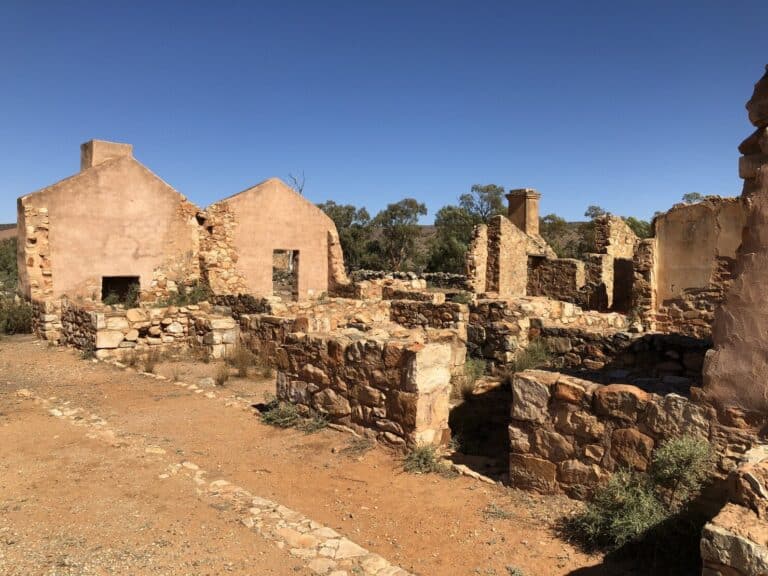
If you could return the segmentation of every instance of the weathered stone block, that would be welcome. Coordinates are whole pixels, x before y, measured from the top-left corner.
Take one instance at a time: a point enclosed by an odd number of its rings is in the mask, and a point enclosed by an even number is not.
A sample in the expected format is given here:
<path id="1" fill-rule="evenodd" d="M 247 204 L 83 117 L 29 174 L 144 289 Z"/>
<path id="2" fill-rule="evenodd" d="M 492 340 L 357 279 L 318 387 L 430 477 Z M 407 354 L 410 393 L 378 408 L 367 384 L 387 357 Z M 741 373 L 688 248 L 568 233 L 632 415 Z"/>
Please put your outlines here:
<path id="1" fill-rule="evenodd" d="M 124 335 L 122 331 L 118 330 L 99 330 L 96 335 L 95 345 L 97 349 L 110 349 L 117 348 L 124 339 Z"/>
<path id="2" fill-rule="evenodd" d="M 611 436 L 611 444 L 610 453 L 615 462 L 620 466 L 627 467 L 641 471 L 645 471 L 649 464 L 654 445 L 654 440 L 633 428 L 616 429 Z"/>
<path id="3" fill-rule="evenodd" d="M 556 432 L 552 432 L 539 428 L 534 431 L 533 439 L 534 449 L 536 454 L 553 462 L 558 462 L 568 459 L 573 455 L 574 451 L 573 447 L 567 439 Z"/>
<path id="4" fill-rule="evenodd" d="M 597 390 L 594 395 L 593 400 L 595 413 L 635 421 L 637 417 L 638 411 L 642 410 L 648 400 L 649 396 L 646 392 L 634 386 L 621 384 L 612 384 L 603 387 Z"/>
<path id="5" fill-rule="evenodd" d="M 557 466 L 553 463 L 543 459 L 531 456 L 520 454 L 510 454 L 510 481 L 513 486 L 547 492 L 551 492 L 556 491 L 556 486 Z"/>
<path id="6" fill-rule="evenodd" d="M 550 397 L 549 385 L 554 384 L 552 375 L 541 371 L 526 371 L 514 375 L 511 385 L 513 397 L 511 415 L 513 419 L 524 421 L 543 422 L 547 419 L 547 409 Z"/>
<path id="7" fill-rule="evenodd" d="M 348 400 L 331 389 L 327 388 L 314 395 L 313 400 L 314 407 L 319 411 L 329 414 L 331 417 L 336 418 L 349 415 L 351 411 L 351 408 Z"/>
<path id="8" fill-rule="evenodd" d="M 704 527 L 700 544 L 701 555 L 705 566 L 705 573 L 714 574 L 745 576 L 754 576 L 768 574 L 768 525 L 757 517 L 751 510 L 729 503 L 723 509 L 715 518 Z"/>

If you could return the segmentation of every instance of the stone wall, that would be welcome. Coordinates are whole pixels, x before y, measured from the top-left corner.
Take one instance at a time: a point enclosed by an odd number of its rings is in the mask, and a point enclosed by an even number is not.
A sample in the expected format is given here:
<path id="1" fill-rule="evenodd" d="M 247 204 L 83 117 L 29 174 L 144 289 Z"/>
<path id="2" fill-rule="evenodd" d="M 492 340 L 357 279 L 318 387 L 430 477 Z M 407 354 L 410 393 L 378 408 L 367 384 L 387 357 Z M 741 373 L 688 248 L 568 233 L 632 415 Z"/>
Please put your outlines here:
<path id="1" fill-rule="evenodd" d="M 467 279 L 466 275 L 440 272 L 395 272 L 368 270 L 356 270 L 350 273 L 350 277 L 352 281 L 356 282 L 372 280 L 385 280 L 389 279 L 410 281 L 411 280 L 424 280 L 427 287 L 461 290 L 467 289 Z"/>
<path id="2" fill-rule="evenodd" d="M 278 379 L 277 388 L 278 398 L 324 414 L 335 424 L 340 424 L 393 445 L 438 444 L 446 442 L 449 437 L 448 418 L 451 374 L 449 369 L 451 350 L 447 343 L 416 343 L 391 336 L 376 337 L 357 334 L 341 335 L 322 335 L 288 334 L 285 342 L 277 351 Z"/>
<path id="3" fill-rule="evenodd" d="M 702 576 L 753 576 L 768 573 L 768 481 L 768 464 L 765 446 L 759 446 L 745 455 L 745 461 L 736 471 L 731 486 L 730 502 L 704 527 L 700 547 L 703 563 Z"/>
<path id="4" fill-rule="evenodd" d="M 737 274 L 721 307 L 716 314 L 712 335 L 715 346 L 713 352 L 708 356 L 705 368 L 705 390 L 709 397 L 721 407 L 736 406 L 763 416 L 768 415 L 768 358 L 765 352 L 768 347 L 768 292 L 765 287 L 768 281 L 768 160 L 759 154 L 766 145 L 765 135 L 768 124 L 768 71 L 756 85 L 753 95 L 747 105 L 750 117 L 757 130 L 739 147 L 755 170 L 740 175 L 745 179 L 741 203 L 748 208 L 748 217 L 739 251 L 736 268 Z"/>
<path id="5" fill-rule="evenodd" d="M 733 279 L 734 267 L 737 251 L 742 241 L 742 232 L 745 226 L 747 213 L 746 206 L 739 198 L 708 197 L 694 204 L 678 204 L 666 213 L 657 217 L 654 223 L 656 242 L 656 329 L 672 332 L 679 332 L 701 337 L 710 335 L 715 310 L 720 304 Z"/>
<path id="6" fill-rule="evenodd" d="M 82 307 L 66 300 L 62 302 L 61 323 L 61 342 L 83 350 L 93 351 L 98 358 L 122 358 L 134 351 L 142 352 L 154 347 L 199 345 L 206 348 L 213 358 L 224 358 L 238 343 L 237 325 L 232 317 L 211 313 L 211 307 L 206 303 L 181 307 L 174 306 L 155 308 L 110 309 L 102 307 L 97 309 Z"/>
<path id="7" fill-rule="evenodd" d="M 656 242 L 655 238 L 644 239 L 638 244 L 633 262 L 634 278 L 632 293 L 632 305 L 631 312 L 635 320 L 640 323 L 644 330 L 655 330 L 656 326 Z"/>
<path id="8" fill-rule="evenodd" d="M 480 294 L 491 293 L 501 297 L 522 296 L 526 294 L 527 274 L 528 246 L 531 239 L 504 216 L 498 215 L 491 218 L 487 224 L 476 226 L 473 239 L 467 254 L 467 269 L 468 285 L 471 290 Z"/>
<path id="9" fill-rule="evenodd" d="M 754 439 L 749 433 L 723 427 L 718 423 L 714 410 L 675 394 L 663 396 L 648 393 L 635 386 L 615 384 L 605 386 L 559 373 L 530 370 L 515 374 L 512 380 L 512 403 L 509 429 L 510 443 L 510 480 L 513 486 L 545 492 L 564 492 L 574 497 L 584 497 L 609 474 L 622 467 L 642 471 L 648 468 L 654 448 L 667 439 L 685 434 L 701 437 L 710 443 L 715 453 L 718 470 L 722 475 L 733 469 L 739 459 L 751 446 Z"/>
<path id="10" fill-rule="evenodd" d="M 655 313 L 655 326 L 657 330 L 665 332 L 675 332 L 701 338 L 707 338 L 711 336 L 711 329 L 715 316 L 715 312 L 724 299 L 727 292 L 733 280 L 735 272 L 735 258 L 727 257 L 715 257 L 715 269 L 710 283 L 702 288 L 686 288 L 679 297 L 665 300 Z"/>
<path id="11" fill-rule="evenodd" d="M 528 258 L 527 270 L 528 276 L 526 294 L 530 296 L 545 296 L 552 299 L 575 303 L 581 303 L 583 299 L 583 289 L 586 283 L 585 263 L 575 259 L 546 259 L 535 257 Z"/>
<path id="12" fill-rule="evenodd" d="M 49 230 L 50 224 L 48 210 L 46 206 L 23 205 L 20 199 L 18 206 L 19 218 L 19 235 L 17 241 L 17 262 L 20 278 L 20 289 L 23 294 L 26 287 L 26 294 L 32 301 L 40 301 L 51 299 L 53 295 L 53 283 L 49 237 Z"/>
<path id="13" fill-rule="evenodd" d="M 392 321 L 409 328 L 417 327 L 432 328 L 451 328 L 464 327 L 468 318 L 468 306 L 450 302 L 438 304 L 433 304 L 429 302 L 424 302 L 405 300 L 394 300 L 391 305 L 390 317 Z"/>
<path id="14" fill-rule="evenodd" d="M 18 237 L 19 291 L 29 300 L 56 300 L 65 296 L 84 304 L 101 302 L 103 278 L 138 278 L 145 300 L 165 299 L 180 287 L 199 280 L 197 207 L 133 158 L 130 146 L 116 146 L 112 143 L 91 141 L 82 148 L 84 159 L 80 172 L 55 184 L 19 198 L 17 203 Z"/>
<path id="15" fill-rule="evenodd" d="M 621 217 L 610 215 L 605 215 L 594 219 L 594 229 L 596 252 L 600 254 L 605 254 L 610 255 L 616 258 L 633 260 L 635 248 L 639 240 L 634 232 Z"/>
<path id="16" fill-rule="evenodd" d="M 469 356 L 489 361 L 494 368 L 501 369 L 514 359 L 515 355 L 528 346 L 531 339 L 541 336 L 543 327 L 559 328 L 564 327 L 590 329 L 594 331 L 625 329 L 628 321 L 625 316 L 614 313 L 605 314 L 592 311 L 585 311 L 571 303 L 554 300 L 543 297 L 524 297 L 512 299 L 480 299 L 470 305 L 467 329 L 467 343 Z"/>
<path id="17" fill-rule="evenodd" d="M 557 326 L 543 326 L 536 320 L 531 322 L 533 329 L 539 329 L 540 335 L 553 356 L 552 366 L 570 373 L 588 372 L 590 379 L 607 383 L 612 382 L 632 383 L 646 390 L 687 393 L 691 385 L 700 385 L 702 381 L 702 368 L 706 352 L 711 348 L 711 341 L 675 334 L 636 334 L 614 330 L 598 330 Z"/>
<path id="18" fill-rule="evenodd" d="M 202 275 L 207 286 L 217 295 L 236 295 L 248 293 L 248 287 L 242 272 L 237 269 L 238 256 L 234 243 L 234 235 L 237 224 L 235 213 L 226 202 L 213 205 L 198 214 L 198 220 L 201 224 L 200 237 L 200 252 L 199 257 L 202 264 Z"/>

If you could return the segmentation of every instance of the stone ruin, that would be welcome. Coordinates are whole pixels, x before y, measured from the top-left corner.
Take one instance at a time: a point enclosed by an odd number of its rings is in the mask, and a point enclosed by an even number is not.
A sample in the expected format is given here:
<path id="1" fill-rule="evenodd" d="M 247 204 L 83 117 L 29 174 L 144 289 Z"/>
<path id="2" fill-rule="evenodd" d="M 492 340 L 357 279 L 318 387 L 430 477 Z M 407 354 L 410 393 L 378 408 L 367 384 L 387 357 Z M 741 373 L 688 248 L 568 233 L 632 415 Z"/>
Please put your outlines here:
<path id="1" fill-rule="evenodd" d="M 688 433 L 706 439 L 715 450 L 718 475 L 731 478 L 723 492 L 730 502 L 708 526 L 701 541 L 706 574 L 757 574 L 768 569 L 768 540 L 763 538 L 768 460 L 759 440 L 768 410 L 768 346 L 765 285 L 768 258 L 768 74 L 757 85 L 747 110 L 757 130 L 741 144 L 740 176 L 746 181 L 740 198 L 709 197 L 695 204 L 680 204 L 653 219 L 653 237 L 639 240 L 622 219 L 608 215 L 595 220 L 595 252 L 581 260 L 558 258 L 539 233 L 539 192 L 525 188 L 508 193 L 508 211 L 477 227 L 467 257 L 467 276 L 359 272 L 347 278 L 336 227 L 320 210 L 274 178 L 200 210 L 134 159 L 130 145 L 93 141 L 83 144 L 81 172 L 18 201 L 20 292 L 34 304 L 37 331 L 43 338 L 93 351 L 100 358 L 118 358 L 156 348 L 197 346 L 219 359 L 242 345 L 268 359 L 277 370 L 277 398 L 326 415 L 333 424 L 397 447 L 447 443 L 452 434 L 473 436 L 476 454 L 502 460 L 510 485 L 584 498 L 619 467 L 645 471 L 656 447 L 668 438 Z M 484 362 L 487 371 L 471 392 L 474 409 L 451 395 L 465 376 L 467 359 Z M 515 371 L 517 361 L 536 343 L 549 352 L 548 370 Z M 124 295 L 132 284 L 139 285 L 139 302 L 131 308 L 102 302 L 111 290 Z M 209 297 L 195 304 L 169 305 L 167 300 L 203 286 Z"/>

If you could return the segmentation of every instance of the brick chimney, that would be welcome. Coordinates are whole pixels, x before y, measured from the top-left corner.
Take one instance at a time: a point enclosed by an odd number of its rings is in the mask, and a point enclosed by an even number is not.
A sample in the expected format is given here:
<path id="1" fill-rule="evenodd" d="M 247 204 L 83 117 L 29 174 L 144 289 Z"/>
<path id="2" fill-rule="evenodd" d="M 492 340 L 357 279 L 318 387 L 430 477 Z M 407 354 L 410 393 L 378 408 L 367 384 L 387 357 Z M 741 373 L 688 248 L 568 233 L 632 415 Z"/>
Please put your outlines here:
<path id="1" fill-rule="evenodd" d="M 520 189 L 510 190 L 506 197 L 508 201 L 508 217 L 511 222 L 528 235 L 539 235 L 539 200 L 542 195 L 533 189 L 524 188 Z"/>
<path id="2" fill-rule="evenodd" d="M 108 160 L 124 157 L 132 157 L 132 145 L 99 140 L 91 140 L 81 144 L 81 171 L 85 170 Z"/>

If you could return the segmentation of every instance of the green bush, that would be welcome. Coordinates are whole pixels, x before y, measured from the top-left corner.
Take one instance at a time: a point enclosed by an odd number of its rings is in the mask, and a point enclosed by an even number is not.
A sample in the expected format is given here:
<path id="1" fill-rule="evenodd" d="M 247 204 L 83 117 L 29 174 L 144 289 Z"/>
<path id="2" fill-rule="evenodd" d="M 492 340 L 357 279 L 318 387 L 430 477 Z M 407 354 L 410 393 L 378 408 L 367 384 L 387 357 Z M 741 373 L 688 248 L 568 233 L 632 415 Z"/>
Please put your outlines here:
<path id="1" fill-rule="evenodd" d="M 436 473 L 444 475 L 450 475 L 451 469 L 446 463 L 442 462 L 435 446 L 431 445 L 419 444 L 412 448 L 405 457 L 403 463 L 403 467 L 406 472 L 417 474 L 423 474 Z"/>
<path id="2" fill-rule="evenodd" d="M 667 506 L 674 510 L 678 509 L 689 499 L 697 493 L 706 479 L 711 466 L 711 454 L 709 445 L 697 437 L 689 436 L 683 436 L 664 443 L 655 451 L 650 472 L 653 481 L 657 487 L 657 491 Z"/>
<path id="3" fill-rule="evenodd" d="M 529 345 L 525 349 L 518 352 L 514 360 L 509 364 L 508 369 L 511 374 L 529 369 L 542 367 L 548 365 L 552 360 L 552 355 L 545 342 L 540 339 L 535 339 L 530 341 Z"/>
<path id="4" fill-rule="evenodd" d="M 0 240 L 0 287 L 2 291 L 10 294 L 15 291 L 18 283 L 17 258 L 17 242 L 16 238 L 11 238 Z"/>
<path id="5" fill-rule="evenodd" d="M 226 359 L 228 364 L 237 369 L 237 375 L 244 378 L 248 376 L 249 368 L 256 364 L 256 356 L 246 348 L 242 346 L 237 346 L 234 351 L 229 354 Z"/>
<path id="6" fill-rule="evenodd" d="M 102 304 L 109 306 L 114 306 L 120 304 L 121 300 L 119 296 L 116 292 L 109 292 L 107 296 L 102 299 Z"/>
<path id="7" fill-rule="evenodd" d="M 601 549 L 612 550 L 638 538 L 665 518 L 665 511 L 661 503 L 655 496 L 654 491 L 646 476 L 623 470 L 614 474 L 607 484 L 598 489 L 587 505 L 584 511 L 566 521 L 566 530 L 588 549 Z"/>
<path id="8" fill-rule="evenodd" d="M 32 333 L 33 311 L 31 305 L 27 302 L 22 300 L 18 301 L 10 297 L 0 299 L 0 332 L 7 334 L 11 334 Z"/>
<path id="9" fill-rule="evenodd" d="M 587 549 L 614 550 L 629 544 L 652 549 L 652 556 L 657 561 L 680 563 L 681 559 L 669 551 L 695 548 L 702 526 L 689 506 L 707 479 L 711 461 L 709 446 L 705 440 L 690 435 L 667 440 L 654 453 L 649 473 L 639 473 L 623 470 L 616 472 L 606 484 L 597 489 L 582 512 L 564 520 L 562 527 L 567 534 Z"/>
<path id="10" fill-rule="evenodd" d="M 271 398 L 267 403 L 261 414 L 261 418 L 264 423 L 281 428 L 290 428 L 295 426 L 299 423 L 300 415 L 298 409 L 295 405 L 280 401 L 275 398 Z"/>
<path id="11" fill-rule="evenodd" d="M 467 399 L 473 392 L 476 381 L 485 374 L 486 366 L 486 362 L 479 359 L 467 358 L 464 367 L 463 374 L 455 375 L 452 379 L 452 396 L 457 399 L 460 398 Z"/>

